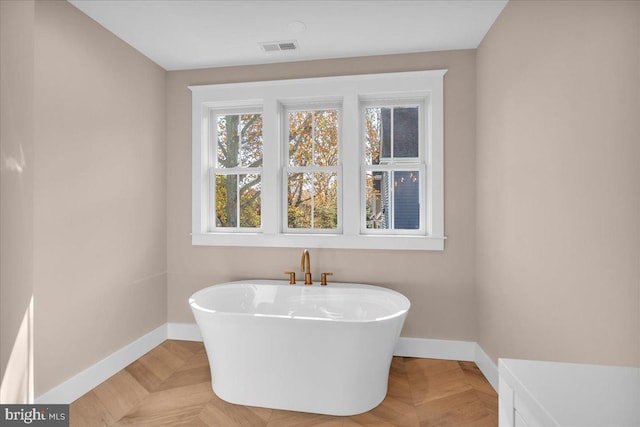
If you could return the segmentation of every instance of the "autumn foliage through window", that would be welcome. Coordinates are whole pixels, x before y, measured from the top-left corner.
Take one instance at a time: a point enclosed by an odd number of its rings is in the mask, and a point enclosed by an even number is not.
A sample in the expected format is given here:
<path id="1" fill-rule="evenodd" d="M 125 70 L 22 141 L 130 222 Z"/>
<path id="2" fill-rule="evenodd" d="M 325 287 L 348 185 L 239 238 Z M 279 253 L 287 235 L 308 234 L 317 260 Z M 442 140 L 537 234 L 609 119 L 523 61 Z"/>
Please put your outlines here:
<path id="1" fill-rule="evenodd" d="M 443 79 L 446 69 L 415 72 L 345 76 L 192 86 L 192 241 L 194 245 L 376 249 L 442 250 L 444 245 Z"/>
<path id="2" fill-rule="evenodd" d="M 260 228 L 261 224 L 261 169 L 263 157 L 262 124 L 262 114 L 220 114 L 216 116 L 217 128 L 217 152 L 215 181 L 216 227 Z"/>
<path id="3" fill-rule="evenodd" d="M 288 168 L 286 168 L 287 192 L 287 227 L 293 229 L 316 229 L 335 230 L 338 225 L 338 155 L 339 115 L 336 109 L 323 109 L 319 110 L 288 111 Z"/>

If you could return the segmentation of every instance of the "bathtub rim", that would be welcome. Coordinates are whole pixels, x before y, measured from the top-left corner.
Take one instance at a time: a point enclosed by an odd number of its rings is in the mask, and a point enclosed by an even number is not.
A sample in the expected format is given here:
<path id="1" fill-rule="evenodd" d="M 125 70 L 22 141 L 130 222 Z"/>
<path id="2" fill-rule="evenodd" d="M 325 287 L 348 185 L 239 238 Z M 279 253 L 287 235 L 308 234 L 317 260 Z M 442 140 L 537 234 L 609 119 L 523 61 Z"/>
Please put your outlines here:
<path id="1" fill-rule="evenodd" d="M 286 280 L 266 279 L 249 279 L 243 280 L 224 282 L 208 286 L 198 290 L 191 295 L 188 300 L 191 309 L 210 314 L 229 316 L 234 316 L 277 319 L 286 319 L 300 321 L 318 321 L 336 323 L 376 323 L 396 319 L 407 315 L 411 306 L 410 300 L 404 295 L 398 291 L 380 286 L 361 283 L 341 282 L 331 282 L 326 286 L 330 287 L 339 286 L 345 288 L 368 288 L 378 292 L 389 293 L 400 299 L 405 307 L 389 315 L 377 318 L 365 319 L 337 319 L 309 316 L 284 315 L 251 313 L 244 313 L 228 311 L 215 310 L 203 307 L 196 302 L 198 294 L 203 294 L 212 288 L 217 287 L 230 287 L 243 284 L 252 285 L 272 285 L 289 287 L 292 286 L 303 286 L 310 289 L 310 285 L 291 285 Z M 324 286 L 311 285 L 316 289 L 320 287 L 325 288 Z"/>

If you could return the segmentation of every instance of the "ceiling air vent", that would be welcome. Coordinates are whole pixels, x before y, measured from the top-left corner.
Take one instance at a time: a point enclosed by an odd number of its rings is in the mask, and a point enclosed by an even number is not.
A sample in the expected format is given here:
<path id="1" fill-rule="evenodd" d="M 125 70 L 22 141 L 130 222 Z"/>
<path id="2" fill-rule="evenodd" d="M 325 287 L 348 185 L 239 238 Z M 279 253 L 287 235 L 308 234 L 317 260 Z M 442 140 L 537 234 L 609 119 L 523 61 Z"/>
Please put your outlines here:
<path id="1" fill-rule="evenodd" d="M 278 46 L 279 46 L 280 50 L 295 50 L 297 47 L 295 42 L 287 42 L 283 43 L 279 43 Z"/>
<path id="2" fill-rule="evenodd" d="M 270 52 L 289 51 L 296 50 L 298 47 L 296 41 L 282 41 L 278 42 L 263 42 L 259 43 L 259 44 L 264 52 Z"/>

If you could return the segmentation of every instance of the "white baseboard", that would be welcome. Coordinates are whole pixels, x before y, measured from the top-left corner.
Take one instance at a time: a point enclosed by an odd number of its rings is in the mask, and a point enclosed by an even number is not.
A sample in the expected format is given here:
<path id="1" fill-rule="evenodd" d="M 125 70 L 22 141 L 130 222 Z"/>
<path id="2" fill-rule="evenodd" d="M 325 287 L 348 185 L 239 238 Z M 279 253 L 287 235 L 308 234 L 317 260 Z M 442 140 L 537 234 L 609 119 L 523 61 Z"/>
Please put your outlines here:
<path id="1" fill-rule="evenodd" d="M 476 342 L 465 341 L 445 340 L 400 337 L 395 349 L 394 355 L 408 357 L 427 358 L 466 361 L 474 361 L 478 367 L 497 393 L 499 380 L 497 367 L 491 359 Z"/>
<path id="2" fill-rule="evenodd" d="M 499 379 L 499 375 L 498 368 L 491 358 L 486 354 L 479 344 L 475 343 L 475 350 L 474 361 L 480 370 L 496 392 L 498 392 Z"/>
<path id="3" fill-rule="evenodd" d="M 474 361 L 475 343 L 466 341 L 444 340 L 400 337 L 394 351 L 395 356 L 441 359 L 468 361 Z"/>
<path id="4" fill-rule="evenodd" d="M 36 398 L 35 403 L 64 404 L 69 404 L 124 368 L 167 339 L 193 341 L 203 341 L 198 326 L 194 323 L 177 323 L 169 322 L 159 327 L 71 378 Z M 476 342 L 464 341 L 400 337 L 394 352 L 395 356 L 470 361 L 474 361 L 497 393 L 498 387 L 498 369 L 491 359 Z"/>
<path id="5" fill-rule="evenodd" d="M 35 404 L 69 404 L 97 386 L 160 344 L 167 339 L 167 324 L 164 324 L 124 347 L 57 386 L 36 398 Z"/>
<path id="6" fill-rule="evenodd" d="M 202 342 L 203 340 L 199 329 L 196 323 L 175 323 L 171 322 L 167 324 L 167 339 L 175 340 L 196 341 Z"/>

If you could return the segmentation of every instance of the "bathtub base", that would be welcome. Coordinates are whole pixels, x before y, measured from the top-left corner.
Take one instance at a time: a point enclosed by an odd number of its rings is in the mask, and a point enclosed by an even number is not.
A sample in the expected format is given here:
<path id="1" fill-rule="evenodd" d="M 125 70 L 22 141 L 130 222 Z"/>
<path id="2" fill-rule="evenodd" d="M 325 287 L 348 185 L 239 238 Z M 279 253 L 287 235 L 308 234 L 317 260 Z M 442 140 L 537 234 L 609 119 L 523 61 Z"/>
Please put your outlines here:
<path id="1" fill-rule="evenodd" d="M 353 415 L 369 411 L 380 404 L 386 398 L 389 371 L 398 334 L 398 322 L 355 323 L 346 328 L 344 324 L 324 322 L 273 318 L 232 318 L 227 322 L 220 316 L 203 329 L 203 336 L 210 363 L 213 390 L 218 397 L 230 403 L 276 409 L 341 416 Z M 242 335 L 251 337 L 249 341 L 238 340 Z"/>
<path id="2" fill-rule="evenodd" d="M 273 396 L 272 398 L 251 400 L 244 397 L 239 401 L 234 401 L 225 397 L 223 393 L 217 391 L 213 388 L 214 393 L 221 399 L 228 403 L 239 405 L 265 408 L 272 409 L 335 416 L 351 416 L 361 414 L 369 411 L 375 408 L 385 399 L 387 391 L 385 387 L 383 395 L 375 402 L 342 402 L 337 405 L 330 402 L 322 402 L 316 403 L 306 402 L 301 405 L 299 401 L 295 405 L 292 399 L 290 404 L 283 404 L 286 400 L 291 398 L 291 396 Z"/>
<path id="3" fill-rule="evenodd" d="M 212 286 L 193 295 L 191 302 L 194 316 L 201 332 L 210 365 L 213 391 L 222 399 L 233 404 L 338 416 L 349 416 L 369 411 L 379 405 L 386 397 L 389 373 L 394 349 L 410 304 L 405 297 L 395 292 L 372 286 L 353 284 L 334 284 L 330 287 L 296 287 L 274 281 L 261 281 L 255 284 L 242 282 Z"/>

